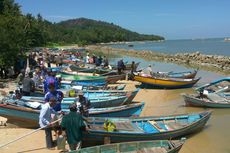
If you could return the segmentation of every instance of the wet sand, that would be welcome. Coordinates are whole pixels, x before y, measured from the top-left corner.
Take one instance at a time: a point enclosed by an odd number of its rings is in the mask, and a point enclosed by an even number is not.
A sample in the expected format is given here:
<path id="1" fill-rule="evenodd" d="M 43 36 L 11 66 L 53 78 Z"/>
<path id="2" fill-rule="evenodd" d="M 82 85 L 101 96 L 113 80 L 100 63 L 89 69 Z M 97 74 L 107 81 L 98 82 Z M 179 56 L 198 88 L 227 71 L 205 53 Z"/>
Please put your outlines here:
<path id="1" fill-rule="evenodd" d="M 199 132 L 185 137 L 187 137 L 186 143 L 185 143 L 180 152 L 181 153 L 230 153 L 230 144 L 229 146 L 230 138 L 230 132 L 227 131 L 230 129 L 230 109 L 212 109 L 213 113 L 210 119 L 203 130 Z M 197 112 L 205 110 L 204 108 L 189 107 L 185 107 L 183 99 L 180 95 L 182 93 L 192 93 L 195 91 L 191 88 L 186 89 L 167 90 L 159 89 L 141 89 L 137 95 L 134 100 L 136 101 L 145 102 L 145 106 L 141 116 L 178 114 L 183 113 Z M 52 153 L 60 152 L 60 150 L 47 150 L 45 147 L 45 140 L 44 131 L 40 131 L 0 149 L 0 153 L 5 153 L 12 152 L 10 153 L 19 152 L 23 152 L 27 153 L 32 152 L 40 153 L 45 152 L 54 152 Z M 33 130 L 34 129 L 18 128 L 0 128 L 0 137 L 3 139 L 0 139 L 0 144 L 3 144 L 12 140 Z M 127 84 L 126 89 L 131 91 L 137 87 L 134 86 L 139 84 L 138 82 L 128 81 L 120 81 Z M 209 82 L 208 78 L 207 80 L 203 80 L 203 82 Z"/>

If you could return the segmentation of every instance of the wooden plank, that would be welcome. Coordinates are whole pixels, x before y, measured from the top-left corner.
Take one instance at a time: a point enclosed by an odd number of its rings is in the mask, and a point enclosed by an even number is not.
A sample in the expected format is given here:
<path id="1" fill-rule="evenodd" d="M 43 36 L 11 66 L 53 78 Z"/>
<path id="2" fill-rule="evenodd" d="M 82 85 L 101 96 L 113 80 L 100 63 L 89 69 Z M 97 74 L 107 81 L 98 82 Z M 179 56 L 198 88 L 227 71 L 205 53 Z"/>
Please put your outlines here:
<path id="1" fill-rule="evenodd" d="M 152 120 L 147 121 L 154 127 L 161 132 L 164 132 L 166 130 L 162 128 L 157 124 L 158 123 Z"/>

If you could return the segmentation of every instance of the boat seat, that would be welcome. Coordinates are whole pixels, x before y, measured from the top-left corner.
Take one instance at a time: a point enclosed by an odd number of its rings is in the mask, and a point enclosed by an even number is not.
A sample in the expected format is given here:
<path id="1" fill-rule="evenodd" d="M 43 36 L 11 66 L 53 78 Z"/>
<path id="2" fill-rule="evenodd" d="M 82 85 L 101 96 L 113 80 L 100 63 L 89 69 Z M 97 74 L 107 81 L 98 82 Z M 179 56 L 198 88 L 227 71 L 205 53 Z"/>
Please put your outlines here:
<path id="1" fill-rule="evenodd" d="M 167 153 L 167 150 L 165 148 L 159 147 L 154 147 L 150 148 L 144 148 L 137 151 L 137 153 Z"/>
<path id="2" fill-rule="evenodd" d="M 214 93 L 210 93 L 207 95 L 208 99 L 212 100 L 213 102 L 217 102 L 226 101 L 226 98 L 223 97 L 218 95 L 219 94 Z"/>
<path id="3" fill-rule="evenodd" d="M 104 125 L 98 125 L 92 124 L 94 125 L 90 125 L 90 129 L 95 130 L 105 131 L 104 127 L 102 126 Z"/>
<path id="4" fill-rule="evenodd" d="M 147 122 L 149 123 L 155 128 L 161 132 L 167 131 L 166 130 L 160 127 L 156 121 L 150 120 Z"/>
<path id="5" fill-rule="evenodd" d="M 134 131 L 139 132 L 141 132 L 139 131 L 143 132 L 143 130 L 138 128 L 135 128 L 132 124 L 131 122 L 116 122 L 116 130 L 120 130 L 129 131 L 136 132 Z"/>
<path id="6" fill-rule="evenodd" d="M 164 124 L 166 125 L 166 127 L 169 131 L 179 129 L 184 127 L 188 124 L 183 124 L 179 122 L 168 122 Z"/>

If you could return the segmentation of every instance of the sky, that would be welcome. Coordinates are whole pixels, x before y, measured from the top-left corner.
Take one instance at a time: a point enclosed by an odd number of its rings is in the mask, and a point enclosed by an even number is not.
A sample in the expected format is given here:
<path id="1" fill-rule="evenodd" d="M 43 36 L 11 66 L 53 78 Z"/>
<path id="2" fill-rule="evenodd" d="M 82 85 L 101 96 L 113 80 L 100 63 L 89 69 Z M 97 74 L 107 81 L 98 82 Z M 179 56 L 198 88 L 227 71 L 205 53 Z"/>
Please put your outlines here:
<path id="1" fill-rule="evenodd" d="M 208 38 L 230 37 L 230 0 L 16 0 L 14 1 L 20 5 L 23 14 L 31 13 L 35 16 L 39 13 L 46 19 L 52 22 L 58 22 L 70 19 L 80 18 L 81 17 L 113 23 L 127 29 L 143 34 L 153 34 L 162 36 L 168 39 L 185 39 Z"/>

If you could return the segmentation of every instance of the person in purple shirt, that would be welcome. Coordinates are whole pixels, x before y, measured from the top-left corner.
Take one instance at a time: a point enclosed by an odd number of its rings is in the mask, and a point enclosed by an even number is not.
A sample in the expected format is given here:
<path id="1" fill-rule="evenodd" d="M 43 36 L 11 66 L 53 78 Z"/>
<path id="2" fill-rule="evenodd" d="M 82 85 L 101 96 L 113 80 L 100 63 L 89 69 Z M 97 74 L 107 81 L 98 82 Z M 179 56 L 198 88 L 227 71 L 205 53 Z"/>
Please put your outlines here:
<path id="1" fill-rule="evenodd" d="M 61 91 L 57 91 L 55 88 L 55 86 L 52 82 L 52 84 L 49 84 L 49 90 L 45 95 L 45 103 L 49 102 L 51 98 L 52 99 L 55 99 L 56 101 L 56 103 L 53 107 L 53 109 L 57 112 L 61 111 L 61 102 L 64 96 L 62 92 Z"/>

